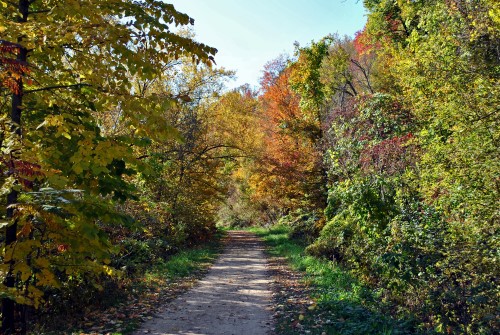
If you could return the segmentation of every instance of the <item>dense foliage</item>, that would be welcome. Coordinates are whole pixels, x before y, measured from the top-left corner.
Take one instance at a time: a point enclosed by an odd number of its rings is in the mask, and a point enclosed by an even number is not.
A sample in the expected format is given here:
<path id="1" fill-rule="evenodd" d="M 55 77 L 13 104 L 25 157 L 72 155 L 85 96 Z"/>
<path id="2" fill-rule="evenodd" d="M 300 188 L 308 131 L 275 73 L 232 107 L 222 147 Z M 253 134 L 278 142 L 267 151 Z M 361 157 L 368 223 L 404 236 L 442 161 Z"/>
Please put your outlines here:
<path id="1" fill-rule="evenodd" d="M 78 304 L 96 303 L 93 292 L 102 291 L 108 284 L 142 272 L 148 265 L 181 249 L 208 239 L 214 232 L 219 199 L 228 189 L 229 164 L 241 151 L 224 129 L 243 128 L 217 111 L 215 104 L 232 72 L 212 67 L 215 49 L 198 42 L 188 30 L 171 28 L 192 25 L 193 19 L 161 1 L 22 1 L 0 1 L 0 109 L 0 139 L 1 227 L 5 234 L 0 240 L 2 247 L 0 267 L 3 333 L 19 331 L 18 323 L 31 308 L 64 310 L 63 306 L 74 304 L 76 296 L 86 295 Z"/>
<path id="2" fill-rule="evenodd" d="M 294 59 L 278 58 L 265 68 L 261 89 L 260 106 L 265 149 L 249 169 L 251 185 L 248 198 L 260 201 L 260 208 L 268 211 L 274 206 L 280 218 L 273 221 L 291 225 L 291 236 L 310 242 L 307 253 L 337 262 L 380 293 L 381 299 L 392 306 L 391 312 L 400 316 L 411 316 L 420 320 L 422 330 L 459 334 L 489 334 L 498 330 L 498 288 L 500 208 L 500 129 L 499 124 L 500 34 L 499 5 L 493 1 L 415 1 L 367 0 L 368 21 L 364 29 L 353 38 L 332 35 L 304 47 L 297 46 Z"/>
<path id="3" fill-rule="evenodd" d="M 422 332 L 485 334 L 498 332 L 500 193 L 500 5 L 494 0 L 438 0 L 422 1 L 364 0 L 369 16 L 365 28 L 352 38 L 331 35 L 305 46 L 296 45 L 294 57 L 281 56 L 265 65 L 259 92 L 245 86 L 226 92 L 223 85 L 234 73 L 212 66 L 216 50 L 196 41 L 191 31 L 171 27 L 193 25 L 193 19 L 161 1 L 103 1 L 0 0 L 0 217 L 2 251 L 0 268 L 3 332 L 13 332 L 25 306 L 56 309 L 75 298 L 74 292 L 97 292 L 117 278 L 127 278 L 143 272 L 149 261 L 165 258 L 184 247 L 202 242 L 214 234 L 217 224 L 239 226 L 280 223 L 290 225 L 290 235 L 307 243 L 307 253 L 336 262 L 377 294 L 392 315 L 415 318 Z"/>

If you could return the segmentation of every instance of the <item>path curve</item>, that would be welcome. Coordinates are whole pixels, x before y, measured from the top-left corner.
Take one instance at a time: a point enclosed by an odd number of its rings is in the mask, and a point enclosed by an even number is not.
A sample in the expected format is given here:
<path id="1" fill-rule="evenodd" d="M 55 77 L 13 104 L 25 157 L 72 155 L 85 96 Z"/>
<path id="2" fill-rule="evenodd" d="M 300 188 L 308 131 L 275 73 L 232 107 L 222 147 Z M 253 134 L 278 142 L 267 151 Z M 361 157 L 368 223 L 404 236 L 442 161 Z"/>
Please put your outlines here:
<path id="1" fill-rule="evenodd" d="M 167 305 L 164 310 L 151 320 L 147 321 L 135 334 L 140 335 L 146 334 L 161 335 L 179 334 L 184 335 L 261 335 L 271 334 L 272 324 L 271 304 L 272 294 L 270 290 L 271 278 L 266 267 L 267 263 L 260 240 L 249 232 L 239 231 L 229 231 L 225 250 L 206 275 L 196 286 Z"/>

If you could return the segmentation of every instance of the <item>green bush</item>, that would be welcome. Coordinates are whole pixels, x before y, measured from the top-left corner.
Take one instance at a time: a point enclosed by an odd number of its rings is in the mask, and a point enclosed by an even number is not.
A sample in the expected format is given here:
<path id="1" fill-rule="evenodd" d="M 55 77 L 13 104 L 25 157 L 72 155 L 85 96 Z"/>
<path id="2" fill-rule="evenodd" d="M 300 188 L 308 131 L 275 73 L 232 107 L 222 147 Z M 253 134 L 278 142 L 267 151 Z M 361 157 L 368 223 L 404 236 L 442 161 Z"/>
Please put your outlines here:
<path id="1" fill-rule="evenodd" d="M 324 220 L 323 216 L 315 212 L 313 212 L 298 210 L 300 211 L 293 212 L 287 215 L 280 218 L 278 222 L 279 225 L 285 225 L 290 227 L 289 236 L 293 239 L 299 240 L 305 243 L 311 243 L 318 237 L 320 232 L 324 225 Z"/>
<path id="2" fill-rule="evenodd" d="M 164 258 L 178 250 L 177 247 L 160 238 L 159 237 L 143 240 L 139 240 L 131 238 L 125 240 L 121 242 L 122 252 L 113 260 L 113 264 L 115 267 L 125 271 L 130 274 L 141 272 L 145 270 L 151 263 Z"/>
<path id="3" fill-rule="evenodd" d="M 454 222 L 447 221 L 444 215 L 432 206 L 425 203 L 415 196 L 410 198 L 401 192 L 394 193 L 394 197 L 385 199 L 385 206 L 373 189 L 367 188 L 367 184 L 360 183 L 353 187 L 335 190 L 330 196 L 337 196 L 332 202 L 338 207 L 329 213 L 336 213 L 327 223 L 316 240 L 305 249 L 311 255 L 330 259 L 346 267 L 374 289 L 379 290 L 386 301 L 394 306 L 394 312 L 404 314 L 410 313 L 428 325 L 433 325 L 438 332 L 485 334 L 498 326 L 496 304 L 499 290 L 495 272 L 492 239 L 483 232 L 472 232 L 472 227 L 460 226 Z"/>

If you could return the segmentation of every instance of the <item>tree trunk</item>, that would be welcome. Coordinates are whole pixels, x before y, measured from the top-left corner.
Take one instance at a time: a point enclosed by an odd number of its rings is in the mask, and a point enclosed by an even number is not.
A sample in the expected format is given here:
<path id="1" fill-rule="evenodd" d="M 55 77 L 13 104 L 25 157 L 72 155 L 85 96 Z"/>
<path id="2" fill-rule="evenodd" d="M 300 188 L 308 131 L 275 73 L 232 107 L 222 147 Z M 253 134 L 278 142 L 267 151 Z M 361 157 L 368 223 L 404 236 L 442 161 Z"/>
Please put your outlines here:
<path id="1" fill-rule="evenodd" d="M 18 91 L 12 95 L 11 113 L 10 118 L 13 124 L 12 130 L 17 136 L 22 137 L 21 123 L 23 88 L 23 81 L 22 76 L 17 81 Z M 6 216 L 8 220 L 15 220 L 12 224 L 6 228 L 5 235 L 5 245 L 6 247 L 16 242 L 17 238 L 17 223 L 14 217 L 14 209 L 12 206 L 16 204 L 18 200 L 18 191 L 12 190 L 7 197 L 7 205 Z M 15 301 L 9 298 L 4 298 L 2 301 L 2 325 L 1 330 L 3 334 L 15 333 Z M 14 288 L 16 283 L 15 276 L 13 272 L 14 260 L 7 261 L 9 269 L 3 284 L 8 288 Z M 29 0 L 19 0 L 19 11 L 21 15 L 19 22 L 27 22 L 29 11 Z M 28 49 L 19 46 L 18 54 L 16 58 L 17 62 L 23 64 L 27 64 Z M 15 167 L 14 161 L 15 157 L 11 156 L 10 169 L 9 174 L 13 174 Z M 19 38 L 18 43 L 21 42 L 21 38 Z"/>

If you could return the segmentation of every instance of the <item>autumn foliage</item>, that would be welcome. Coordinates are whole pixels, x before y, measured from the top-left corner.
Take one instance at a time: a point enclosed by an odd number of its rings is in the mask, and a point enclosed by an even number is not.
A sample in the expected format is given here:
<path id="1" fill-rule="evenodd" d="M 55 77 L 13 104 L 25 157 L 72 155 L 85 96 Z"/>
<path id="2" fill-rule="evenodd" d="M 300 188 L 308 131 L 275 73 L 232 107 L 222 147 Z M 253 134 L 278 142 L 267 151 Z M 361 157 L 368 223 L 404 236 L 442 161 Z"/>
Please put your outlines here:
<path id="1" fill-rule="evenodd" d="M 1 86 L 6 88 L 14 94 L 19 94 L 21 89 L 22 78 L 28 75 L 30 71 L 29 65 L 24 61 L 15 58 L 20 52 L 21 46 L 18 44 L 2 40 L 0 40 L 0 78 Z"/>
<path id="2" fill-rule="evenodd" d="M 299 106 L 300 97 L 290 89 L 289 80 L 291 70 L 284 58 L 278 58 L 266 66 L 261 84 L 263 92 L 260 98 L 262 118 L 260 126 L 264 135 L 264 149 L 259 176 L 259 186 L 257 192 L 279 207 L 291 211 L 303 207 L 314 206 L 314 198 L 318 188 L 315 184 L 315 174 L 321 162 L 320 154 L 306 133 L 304 116 Z"/>
<path id="3" fill-rule="evenodd" d="M 120 289 L 145 273 L 152 262 L 161 263 L 184 248 L 207 242 L 220 225 L 237 226 L 284 224 L 291 226 L 291 236 L 307 244 L 307 254 L 336 262 L 377 295 L 370 301 L 386 314 L 411 321 L 415 333 L 464 334 L 493 334 L 498 328 L 498 236 L 500 224 L 499 86 L 499 9 L 496 1 L 397 1 L 365 0 L 368 22 L 354 37 L 330 35 L 304 46 L 296 45 L 294 57 L 280 56 L 265 65 L 259 90 L 244 86 L 229 91 L 224 88 L 234 72 L 213 66 L 215 49 L 197 41 L 190 30 L 171 31 L 171 25 L 190 26 L 194 20 L 162 1 L 119 1 L 69 2 L 0 0 L 0 190 L 1 264 L 2 332 L 11 333 L 23 328 L 25 315 L 68 309 L 72 304 L 90 305 L 106 295 L 107 288 Z"/>

